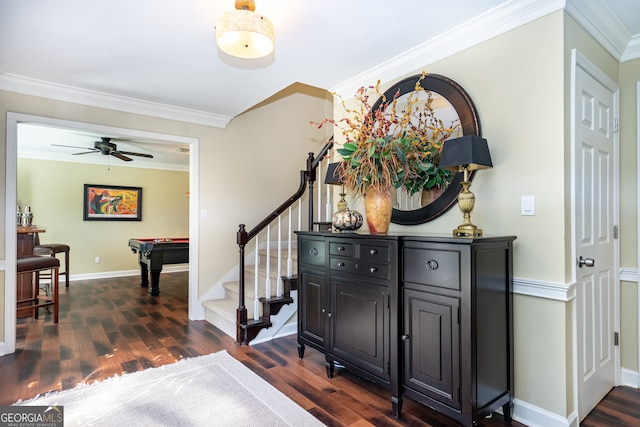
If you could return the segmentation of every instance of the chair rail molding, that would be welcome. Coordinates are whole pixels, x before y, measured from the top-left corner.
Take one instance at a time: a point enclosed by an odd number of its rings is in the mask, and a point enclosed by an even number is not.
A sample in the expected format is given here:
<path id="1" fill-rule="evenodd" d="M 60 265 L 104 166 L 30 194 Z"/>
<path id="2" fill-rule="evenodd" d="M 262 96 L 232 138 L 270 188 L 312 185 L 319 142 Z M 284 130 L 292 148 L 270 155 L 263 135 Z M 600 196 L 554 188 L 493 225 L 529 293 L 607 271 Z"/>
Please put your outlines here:
<path id="1" fill-rule="evenodd" d="M 513 278 L 513 290 L 514 294 L 532 296 L 554 300 L 563 301 L 568 301 L 573 300 L 576 296 L 576 283 L 568 283 L 548 282 L 522 278 Z"/>

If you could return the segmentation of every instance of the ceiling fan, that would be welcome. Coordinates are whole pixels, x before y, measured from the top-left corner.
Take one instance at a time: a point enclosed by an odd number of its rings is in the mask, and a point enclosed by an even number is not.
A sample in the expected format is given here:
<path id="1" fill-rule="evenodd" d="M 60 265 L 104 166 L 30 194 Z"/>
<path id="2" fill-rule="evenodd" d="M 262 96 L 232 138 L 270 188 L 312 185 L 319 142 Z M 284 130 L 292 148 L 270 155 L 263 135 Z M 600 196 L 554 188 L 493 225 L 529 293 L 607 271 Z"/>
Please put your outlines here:
<path id="1" fill-rule="evenodd" d="M 90 151 L 74 153 L 71 155 L 79 155 L 95 153 L 100 153 L 103 155 L 110 155 L 125 161 L 132 161 L 133 159 L 127 156 L 135 156 L 149 158 L 153 158 L 153 156 L 149 154 L 140 153 L 117 150 L 117 145 L 111 141 L 111 138 L 105 137 L 101 137 L 101 141 L 94 141 L 94 148 L 88 147 L 81 147 L 64 145 L 52 144 L 54 146 L 85 149 Z"/>

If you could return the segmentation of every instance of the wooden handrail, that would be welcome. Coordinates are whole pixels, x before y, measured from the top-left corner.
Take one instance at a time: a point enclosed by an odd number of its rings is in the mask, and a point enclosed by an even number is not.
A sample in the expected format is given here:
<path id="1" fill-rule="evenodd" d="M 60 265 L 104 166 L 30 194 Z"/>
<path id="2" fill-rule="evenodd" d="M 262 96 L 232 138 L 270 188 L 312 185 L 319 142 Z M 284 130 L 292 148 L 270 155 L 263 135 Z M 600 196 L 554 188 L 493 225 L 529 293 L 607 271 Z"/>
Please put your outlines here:
<path id="1" fill-rule="evenodd" d="M 306 170 L 300 170 L 300 183 L 296 192 L 248 232 L 245 224 L 240 224 L 236 238 L 239 249 L 239 302 L 236 315 L 236 343 L 241 345 L 248 344 L 242 330 L 241 325 L 246 324 L 247 320 L 247 310 L 245 304 L 245 248 L 246 244 L 268 226 L 299 199 L 304 195 L 307 185 L 309 188 L 309 220 L 308 229 L 312 231 L 313 225 L 313 189 L 316 178 L 316 170 L 322 160 L 333 146 L 334 142 L 333 135 L 325 144 L 316 157 L 310 152 L 306 162 Z"/>

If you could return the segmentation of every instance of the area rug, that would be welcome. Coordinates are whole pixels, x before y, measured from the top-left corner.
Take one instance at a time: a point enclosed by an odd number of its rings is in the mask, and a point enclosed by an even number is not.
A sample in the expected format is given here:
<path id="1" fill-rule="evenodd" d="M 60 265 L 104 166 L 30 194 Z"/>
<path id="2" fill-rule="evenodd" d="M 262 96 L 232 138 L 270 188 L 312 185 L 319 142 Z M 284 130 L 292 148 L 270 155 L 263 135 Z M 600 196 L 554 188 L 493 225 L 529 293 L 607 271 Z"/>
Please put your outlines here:
<path id="1" fill-rule="evenodd" d="M 222 351 L 214 354 L 182 360 L 176 363 L 121 376 L 60 392 L 53 393 L 14 404 L 20 406 L 64 406 L 64 426 L 169 426 L 173 427 L 190 426 L 322 426 L 323 424 L 226 352 Z"/>

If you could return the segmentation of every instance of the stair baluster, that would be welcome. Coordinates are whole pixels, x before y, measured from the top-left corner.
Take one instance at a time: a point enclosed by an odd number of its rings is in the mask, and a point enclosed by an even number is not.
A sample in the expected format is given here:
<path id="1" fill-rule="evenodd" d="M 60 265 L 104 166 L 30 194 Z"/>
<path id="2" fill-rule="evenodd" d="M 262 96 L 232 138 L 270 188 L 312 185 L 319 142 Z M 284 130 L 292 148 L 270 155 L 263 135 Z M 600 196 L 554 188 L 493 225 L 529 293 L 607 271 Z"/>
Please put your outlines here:
<path id="1" fill-rule="evenodd" d="M 277 260 L 277 268 L 276 297 L 278 298 L 282 297 L 282 240 L 282 236 L 281 219 L 282 215 L 278 215 L 277 240 L 277 251 L 278 255 Z M 266 295 L 270 297 L 270 294 Z M 291 233 L 291 230 L 288 231 Z"/>

